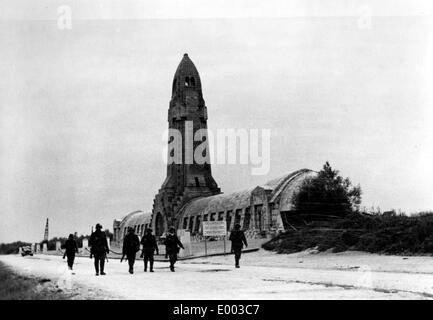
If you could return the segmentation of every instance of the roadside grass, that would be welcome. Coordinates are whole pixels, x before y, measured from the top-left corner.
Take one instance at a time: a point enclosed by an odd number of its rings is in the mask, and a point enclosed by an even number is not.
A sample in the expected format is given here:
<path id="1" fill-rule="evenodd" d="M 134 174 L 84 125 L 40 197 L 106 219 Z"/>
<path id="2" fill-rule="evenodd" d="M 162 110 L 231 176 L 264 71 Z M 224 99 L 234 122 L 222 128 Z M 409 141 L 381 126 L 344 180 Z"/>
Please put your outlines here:
<path id="1" fill-rule="evenodd" d="M 70 299 L 71 295 L 64 294 L 61 289 L 56 288 L 55 286 L 51 284 L 49 279 L 32 278 L 20 275 L 12 271 L 8 266 L 1 262 L 0 263 L 0 300 L 61 300 Z"/>

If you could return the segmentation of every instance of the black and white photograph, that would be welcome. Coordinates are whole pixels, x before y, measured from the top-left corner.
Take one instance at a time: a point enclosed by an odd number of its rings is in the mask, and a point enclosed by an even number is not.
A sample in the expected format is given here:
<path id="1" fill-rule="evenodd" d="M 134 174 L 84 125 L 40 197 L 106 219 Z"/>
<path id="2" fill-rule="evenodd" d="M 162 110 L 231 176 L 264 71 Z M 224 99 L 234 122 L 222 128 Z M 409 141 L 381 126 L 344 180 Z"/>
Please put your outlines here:
<path id="1" fill-rule="evenodd" d="M 433 300 L 433 2 L 429 0 L 212 0 L 0 0 L 0 300 L 86 300 L 130 300 L 171 302 L 164 310 L 168 320 L 180 317 L 225 319 L 232 316 L 254 319 L 265 313 L 265 301 L 314 300 Z"/>

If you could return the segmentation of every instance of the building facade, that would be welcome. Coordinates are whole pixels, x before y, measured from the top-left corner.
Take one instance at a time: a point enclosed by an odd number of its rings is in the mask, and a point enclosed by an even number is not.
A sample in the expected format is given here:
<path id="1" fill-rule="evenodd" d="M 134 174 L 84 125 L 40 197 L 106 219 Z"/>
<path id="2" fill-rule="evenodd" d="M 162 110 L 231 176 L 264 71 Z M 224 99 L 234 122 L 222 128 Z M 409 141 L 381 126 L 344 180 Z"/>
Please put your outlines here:
<path id="1" fill-rule="evenodd" d="M 127 233 L 128 228 L 132 227 L 137 235 L 143 236 L 146 229 L 150 226 L 151 216 L 151 212 L 144 212 L 139 210 L 127 214 L 121 219 L 115 219 L 113 223 L 113 242 L 120 244 L 123 240 L 124 237 Z"/>
<path id="2" fill-rule="evenodd" d="M 316 173 L 307 169 L 302 169 L 272 180 L 262 185 L 242 191 L 229 194 L 221 194 L 192 200 L 183 207 L 178 213 L 179 221 L 178 228 L 189 230 L 193 236 L 200 236 L 202 232 L 202 221 L 226 221 L 227 231 L 232 230 L 235 224 L 239 223 L 241 227 L 246 233 L 248 237 L 259 237 L 270 232 L 281 230 L 282 231 L 288 228 L 288 221 L 287 217 L 292 213 L 292 201 L 293 197 L 300 186 L 305 179 L 315 176 Z"/>
<path id="3" fill-rule="evenodd" d="M 292 199 L 297 190 L 304 180 L 313 177 L 316 173 L 308 169 L 302 169 L 246 190 L 229 194 L 222 194 L 216 182 L 212 176 L 210 162 L 198 163 L 195 158 L 189 160 L 189 148 L 195 149 L 198 145 L 207 146 L 207 108 L 204 101 L 199 73 L 190 58 L 185 53 L 175 73 L 172 86 L 172 95 L 168 111 L 168 123 L 169 129 L 174 129 L 182 135 L 178 143 L 174 140 L 174 136 L 169 133 L 168 148 L 167 174 L 166 178 L 154 199 L 152 213 L 147 213 L 140 211 L 132 212 L 120 220 L 115 220 L 113 225 L 115 241 L 121 241 L 129 226 L 136 228 L 136 233 L 142 235 L 145 229 L 151 226 L 156 236 L 162 236 L 170 226 L 180 229 L 189 230 L 193 236 L 199 238 L 202 232 L 202 221 L 226 220 L 228 231 L 232 229 L 235 223 L 240 223 L 248 237 L 256 237 L 272 231 L 283 230 L 288 227 L 287 217 L 292 210 Z M 201 139 L 197 141 L 193 137 L 199 129 L 201 134 Z"/>

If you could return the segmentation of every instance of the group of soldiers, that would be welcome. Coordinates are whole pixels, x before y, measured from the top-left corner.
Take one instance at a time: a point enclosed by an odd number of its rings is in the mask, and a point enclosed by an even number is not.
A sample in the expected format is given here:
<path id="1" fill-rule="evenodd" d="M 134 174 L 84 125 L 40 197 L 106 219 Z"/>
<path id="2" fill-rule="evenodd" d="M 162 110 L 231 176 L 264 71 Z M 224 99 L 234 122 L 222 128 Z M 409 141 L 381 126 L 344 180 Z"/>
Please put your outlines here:
<path id="1" fill-rule="evenodd" d="M 94 258 L 94 264 L 97 277 L 101 273 L 101 275 L 105 275 L 104 269 L 106 257 L 109 253 L 109 248 L 108 243 L 105 232 L 102 231 L 102 225 L 98 223 L 95 228 L 96 229 L 91 235 L 89 240 L 89 244 L 91 247 L 90 254 L 90 258 Z M 77 243 L 72 234 L 70 234 L 68 239 L 62 247 L 65 251 L 64 252 L 63 259 L 67 256 L 67 263 L 70 270 L 72 270 L 75 258 L 75 254 L 78 253 L 78 247 Z"/>
<path id="2" fill-rule="evenodd" d="M 159 251 L 156 239 L 152 233 L 152 229 L 148 228 L 140 243 L 139 238 L 135 233 L 133 228 L 129 227 L 128 230 L 128 234 L 124 237 L 121 262 L 122 262 L 126 255 L 129 266 L 129 273 L 133 274 L 136 253 L 140 250 L 140 244 L 142 245 L 142 252 L 140 257 L 144 259 L 144 270 L 146 273 L 148 263 L 150 263 L 150 272 L 154 272 L 153 268 L 154 262 L 154 253 L 159 254 Z M 183 250 L 185 248 L 175 233 L 175 228 L 171 226 L 164 242 L 166 249 L 165 257 L 168 257 L 170 262 L 170 269 L 173 273 L 175 270 L 174 266 L 177 260 L 177 255 L 182 247 Z"/>
<path id="3" fill-rule="evenodd" d="M 124 237 L 121 262 L 126 258 L 128 262 L 130 275 L 134 273 L 134 266 L 137 253 L 142 245 L 142 252 L 140 258 L 143 258 L 144 264 L 144 271 L 147 272 L 147 268 L 149 263 L 149 271 L 154 272 L 153 268 L 154 264 L 154 254 L 159 255 L 159 251 L 156 238 L 152 233 L 152 229 L 146 229 L 145 234 L 140 241 L 139 237 L 136 235 L 133 228 L 129 227 L 127 235 Z M 109 248 L 106 234 L 102 230 L 102 226 L 98 223 L 95 228 L 96 229 L 91 235 L 89 240 L 90 252 L 90 257 L 94 259 L 94 264 L 96 276 L 105 275 L 104 269 L 106 260 L 109 253 Z M 170 268 L 171 272 L 175 272 L 175 264 L 177 260 L 177 256 L 181 248 L 185 248 L 177 236 L 176 231 L 174 227 L 170 227 L 164 242 L 165 248 L 165 258 L 169 258 Z M 235 260 L 235 267 L 239 269 L 239 262 L 243 246 L 248 246 L 244 232 L 240 229 L 240 225 L 236 224 L 228 239 L 232 242 L 231 250 L 234 254 Z M 78 246 L 71 233 L 63 246 L 65 250 L 63 260 L 66 256 L 69 269 L 72 270 L 76 252 L 78 254 Z"/>

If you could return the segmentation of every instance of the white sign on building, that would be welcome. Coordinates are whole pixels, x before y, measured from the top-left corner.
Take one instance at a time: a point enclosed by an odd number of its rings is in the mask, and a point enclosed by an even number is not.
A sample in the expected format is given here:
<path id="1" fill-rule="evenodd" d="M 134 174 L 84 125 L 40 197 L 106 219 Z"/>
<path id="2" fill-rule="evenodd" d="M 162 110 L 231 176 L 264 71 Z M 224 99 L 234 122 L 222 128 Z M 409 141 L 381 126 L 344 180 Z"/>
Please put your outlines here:
<path id="1" fill-rule="evenodd" d="M 226 221 L 203 221 L 203 236 L 226 236 L 227 232 L 227 226 Z"/>

